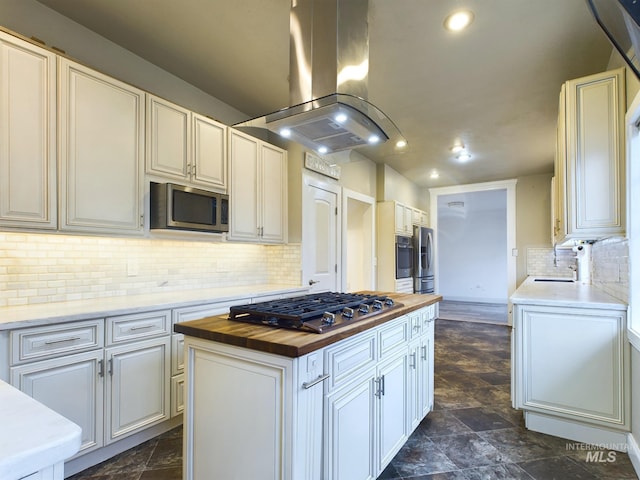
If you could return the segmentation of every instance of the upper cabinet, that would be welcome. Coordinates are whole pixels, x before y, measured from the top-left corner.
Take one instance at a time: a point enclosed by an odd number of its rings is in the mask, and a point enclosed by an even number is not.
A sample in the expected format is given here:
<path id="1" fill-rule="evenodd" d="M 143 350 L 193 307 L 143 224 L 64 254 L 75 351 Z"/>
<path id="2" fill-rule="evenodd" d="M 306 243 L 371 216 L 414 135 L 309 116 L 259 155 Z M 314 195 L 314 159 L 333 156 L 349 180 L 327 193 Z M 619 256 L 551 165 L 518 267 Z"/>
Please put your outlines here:
<path id="1" fill-rule="evenodd" d="M 227 192 L 227 165 L 226 126 L 202 115 L 197 114 L 163 99 L 147 94 L 146 173 L 184 182 L 202 187 Z"/>
<path id="2" fill-rule="evenodd" d="M 229 129 L 230 206 L 231 212 L 229 238 L 235 240 L 268 243 L 285 243 L 287 235 L 287 152 L 275 146 L 251 136 L 233 129 Z"/>
<path id="3" fill-rule="evenodd" d="M 561 91 L 558 124 L 558 144 L 555 169 L 554 241 L 560 243 L 569 240 L 594 240 L 612 235 L 625 235 L 625 166 L 624 143 L 625 85 L 624 69 L 618 69 L 566 82 Z"/>
<path id="4" fill-rule="evenodd" d="M 412 207 L 395 202 L 395 230 L 396 234 L 400 235 L 413 236 L 413 211 Z"/>
<path id="5" fill-rule="evenodd" d="M 126 84 L 69 60 L 61 58 L 59 64 L 59 76 L 60 200 L 61 230 L 129 234 L 143 234 L 142 172 L 144 145 L 144 92 Z"/>
<path id="6" fill-rule="evenodd" d="M 0 226 L 51 229 L 57 229 L 56 186 L 56 56 L 52 53 L 0 31 Z"/>

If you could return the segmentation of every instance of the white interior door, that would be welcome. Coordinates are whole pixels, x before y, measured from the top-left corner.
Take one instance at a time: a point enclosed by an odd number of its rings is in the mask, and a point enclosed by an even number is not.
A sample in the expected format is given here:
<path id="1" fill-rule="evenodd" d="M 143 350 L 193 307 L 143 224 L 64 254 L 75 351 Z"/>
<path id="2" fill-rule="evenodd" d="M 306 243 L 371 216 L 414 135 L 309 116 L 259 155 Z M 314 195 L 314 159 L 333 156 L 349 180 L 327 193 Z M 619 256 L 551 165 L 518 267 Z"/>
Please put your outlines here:
<path id="1" fill-rule="evenodd" d="M 303 178 L 303 214 L 302 229 L 303 285 L 310 285 L 310 292 L 331 291 L 341 290 L 338 279 L 339 220 L 340 214 L 338 210 L 339 198 L 339 187 L 308 177 Z"/>

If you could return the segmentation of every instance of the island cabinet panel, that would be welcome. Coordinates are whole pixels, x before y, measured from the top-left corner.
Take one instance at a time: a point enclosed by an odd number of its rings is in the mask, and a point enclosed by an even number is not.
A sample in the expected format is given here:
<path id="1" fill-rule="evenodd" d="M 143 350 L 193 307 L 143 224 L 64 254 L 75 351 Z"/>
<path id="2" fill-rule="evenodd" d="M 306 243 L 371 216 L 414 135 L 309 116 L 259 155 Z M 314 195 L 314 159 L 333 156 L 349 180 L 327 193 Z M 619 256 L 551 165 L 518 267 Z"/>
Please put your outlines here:
<path id="1" fill-rule="evenodd" d="M 322 356 L 315 352 L 296 359 L 185 337 L 187 389 L 185 427 L 184 478 L 189 480 L 205 478 L 257 478 L 266 480 L 304 478 L 321 480 L 320 471 L 322 424 Z"/>

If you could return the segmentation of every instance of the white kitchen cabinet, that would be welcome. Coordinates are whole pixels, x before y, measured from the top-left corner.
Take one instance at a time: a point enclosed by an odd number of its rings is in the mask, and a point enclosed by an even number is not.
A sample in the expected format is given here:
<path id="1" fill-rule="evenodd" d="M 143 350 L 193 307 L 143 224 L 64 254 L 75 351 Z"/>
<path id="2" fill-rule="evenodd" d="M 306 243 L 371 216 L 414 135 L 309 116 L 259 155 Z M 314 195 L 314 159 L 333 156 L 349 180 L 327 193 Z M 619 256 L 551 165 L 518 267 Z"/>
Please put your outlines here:
<path id="1" fill-rule="evenodd" d="M 146 173 L 176 180 L 192 185 L 226 192 L 227 184 L 227 152 L 226 148 L 227 126 L 153 95 L 147 93 L 146 162 Z"/>
<path id="2" fill-rule="evenodd" d="M 144 92 L 124 83 L 64 58 L 59 58 L 59 86 L 60 216 L 60 230 L 81 232 L 131 234 L 139 235 L 143 233 L 143 204 L 144 100 Z"/>
<path id="3" fill-rule="evenodd" d="M 104 445 L 103 433 L 104 369 L 103 350 L 101 349 L 44 360 L 10 368 L 11 384 L 36 400 L 80 426 L 82 430 L 79 456 Z"/>
<path id="4" fill-rule="evenodd" d="M 161 338 L 132 343 L 106 349 L 105 353 L 108 379 L 106 386 L 106 400 L 105 404 L 107 433 L 106 440 L 107 444 L 169 418 L 170 412 L 170 338 L 166 336 Z"/>
<path id="5" fill-rule="evenodd" d="M 229 238 L 233 240 L 267 243 L 286 243 L 287 229 L 287 157 L 286 151 L 237 130 L 229 129 L 229 155 L 231 216 Z"/>
<path id="6" fill-rule="evenodd" d="M 397 235 L 413 236 L 413 211 L 412 207 L 402 204 L 398 202 L 394 202 L 395 217 L 394 219 L 395 227 L 395 231 Z"/>
<path id="7" fill-rule="evenodd" d="M 515 306 L 513 337 L 514 361 L 512 365 L 515 390 L 514 405 L 524 410 L 526 427 L 537 431 L 588 443 L 624 444 L 629 426 L 629 346 L 625 338 L 627 313 L 623 310 L 519 304 Z"/>
<path id="8" fill-rule="evenodd" d="M 427 212 L 425 212 L 416 208 L 412 208 L 412 225 L 415 226 L 428 226 L 428 216 Z"/>
<path id="9" fill-rule="evenodd" d="M 43 229 L 57 229 L 56 124 L 56 56 L 51 52 L 0 31 L 0 225 L 10 227 L 29 227 Z"/>
<path id="10" fill-rule="evenodd" d="M 625 155 L 624 151 L 625 137 L 624 122 L 625 108 L 625 72 L 622 68 L 566 82 L 560 96 L 558 128 L 558 146 L 555 175 L 557 208 L 554 229 L 557 241 L 576 240 L 594 240 L 613 235 L 625 235 Z"/>

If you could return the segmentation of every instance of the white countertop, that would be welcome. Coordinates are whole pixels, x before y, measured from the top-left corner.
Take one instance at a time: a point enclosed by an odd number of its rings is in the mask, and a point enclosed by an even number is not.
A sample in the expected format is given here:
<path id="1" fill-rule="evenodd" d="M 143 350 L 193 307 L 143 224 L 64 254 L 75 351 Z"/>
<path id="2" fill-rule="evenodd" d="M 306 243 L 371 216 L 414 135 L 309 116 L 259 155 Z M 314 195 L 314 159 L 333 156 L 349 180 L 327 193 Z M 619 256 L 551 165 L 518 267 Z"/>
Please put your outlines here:
<path id="1" fill-rule="evenodd" d="M 246 299 L 273 294 L 286 294 L 291 295 L 307 293 L 308 287 L 298 287 L 287 285 L 265 284 L 256 285 L 177 291 L 141 295 L 110 297 L 88 300 L 38 304 L 0 308 L 0 330 L 81 320 L 141 312 L 157 309 L 170 309 L 206 303 L 227 302 L 240 299 Z"/>
<path id="2" fill-rule="evenodd" d="M 72 422 L 6 383 L 0 381 L 0 480 L 16 480 L 71 457 L 79 450 L 81 442 L 81 428 Z"/>
<path id="3" fill-rule="evenodd" d="M 535 277 L 528 277 L 520 286 L 510 298 L 512 304 L 546 305 L 573 307 L 581 307 L 620 310 L 627 310 L 627 304 L 607 294 L 595 287 L 577 282 L 535 281 Z M 537 277 L 541 279 L 550 277 Z"/>

